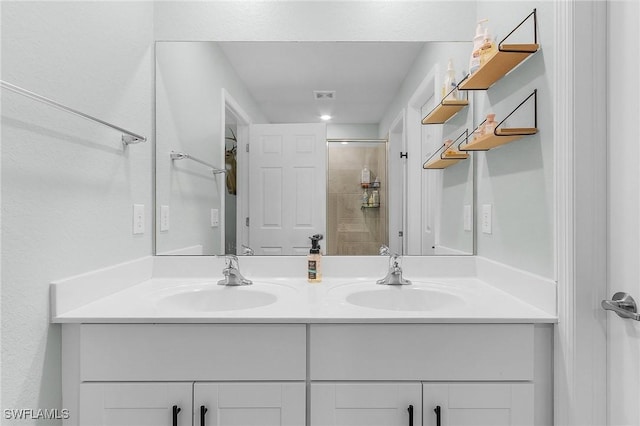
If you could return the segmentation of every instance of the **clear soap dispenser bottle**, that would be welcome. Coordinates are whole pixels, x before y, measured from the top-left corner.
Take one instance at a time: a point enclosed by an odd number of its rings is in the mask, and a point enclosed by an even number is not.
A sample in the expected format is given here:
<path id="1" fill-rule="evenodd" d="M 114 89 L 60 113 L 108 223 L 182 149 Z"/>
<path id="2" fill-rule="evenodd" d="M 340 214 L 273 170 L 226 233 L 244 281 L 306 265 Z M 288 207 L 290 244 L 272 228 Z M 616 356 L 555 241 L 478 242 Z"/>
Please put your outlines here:
<path id="1" fill-rule="evenodd" d="M 317 283 L 321 282 L 322 278 L 322 254 L 320 250 L 321 248 L 318 242 L 323 239 L 323 234 L 316 234 L 308 238 L 310 238 L 312 242 L 312 246 L 309 254 L 307 259 L 308 263 L 308 283 Z"/>

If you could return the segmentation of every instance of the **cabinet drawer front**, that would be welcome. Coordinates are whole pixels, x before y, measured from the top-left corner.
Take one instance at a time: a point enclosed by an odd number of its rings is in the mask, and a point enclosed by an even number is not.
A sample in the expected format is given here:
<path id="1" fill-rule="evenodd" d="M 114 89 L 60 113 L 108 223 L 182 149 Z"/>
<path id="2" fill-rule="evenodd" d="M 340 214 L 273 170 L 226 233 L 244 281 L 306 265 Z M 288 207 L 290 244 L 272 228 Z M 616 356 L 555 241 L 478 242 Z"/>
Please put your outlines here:
<path id="1" fill-rule="evenodd" d="M 231 380 L 304 380 L 306 375 L 305 357 L 306 353 L 306 333 L 304 325 L 292 324 L 283 325 L 199 324 L 131 324 L 125 325 L 90 324 L 81 326 L 81 381 Z"/>
<path id="2" fill-rule="evenodd" d="M 186 426 L 191 425 L 192 393 L 192 383 L 159 383 L 84 383 L 80 385 L 79 412 L 78 424 L 82 425 L 103 426 L 128 425 L 145 426 L 171 426 L 172 406 L 181 408 L 177 418 L 178 426 Z"/>
<path id="3" fill-rule="evenodd" d="M 201 407 L 205 407 L 207 411 L 204 415 L 206 420 L 206 424 L 212 426 L 300 426 L 305 424 L 306 408 L 306 387 L 304 382 L 292 383 L 194 383 L 194 425 L 200 425 L 202 420 Z"/>
<path id="4" fill-rule="evenodd" d="M 311 383 L 311 426 L 406 426 L 409 422 L 410 414 L 408 408 L 412 405 L 414 425 L 419 425 L 422 418 L 421 403 L 421 383 L 416 383 Z"/>
<path id="5" fill-rule="evenodd" d="M 310 376 L 312 380 L 497 380 L 533 380 L 533 326 L 528 324 L 357 324 L 346 325 L 318 324 L 311 326 L 310 341 Z"/>
<path id="6" fill-rule="evenodd" d="M 442 424 L 448 425 L 471 426 L 532 426 L 534 422 L 534 385 L 530 383 L 460 383 L 450 384 L 444 383 L 436 384 L 424 383 L 423 391 L 424 426 L 437 426 L 437 416 L 433 409 L 439 405 Z"/>

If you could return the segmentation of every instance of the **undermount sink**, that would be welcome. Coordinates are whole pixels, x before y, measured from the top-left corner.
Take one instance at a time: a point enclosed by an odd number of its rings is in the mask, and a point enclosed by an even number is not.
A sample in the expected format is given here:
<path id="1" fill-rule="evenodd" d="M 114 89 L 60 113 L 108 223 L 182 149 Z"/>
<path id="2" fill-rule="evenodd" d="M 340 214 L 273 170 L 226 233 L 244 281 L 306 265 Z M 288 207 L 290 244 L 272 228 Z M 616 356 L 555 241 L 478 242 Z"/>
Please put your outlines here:
<path id="1" fill-rule="evenodd" d="M 431 311 L 444 308 L 464 307 L 465 302 L 461 297 L 445 292 L 412 284 L 403 286 L 379 286 L 373 289 L 355 291 L 347 295 L 345 299 L 347 303 L 363 307 L 378 309 L 398 311 Z"/>
<path id="2" fill-rule="evenodd" d="M 276 302 L 278 298 L 275 294 L 268 292 L 256 289 L 251 286 L 247 287 L 236 287 L 218 286 L 215 284 L 211 284 L 206 288 L 199 288 L 175 293 L 164 296 L 157 300 L 156 306 L 161 309 L 168 309 L 190 311 L 208 312 L 213 311 L 226 311 L 241 310 L 261 307 L 269 305 Z"/>

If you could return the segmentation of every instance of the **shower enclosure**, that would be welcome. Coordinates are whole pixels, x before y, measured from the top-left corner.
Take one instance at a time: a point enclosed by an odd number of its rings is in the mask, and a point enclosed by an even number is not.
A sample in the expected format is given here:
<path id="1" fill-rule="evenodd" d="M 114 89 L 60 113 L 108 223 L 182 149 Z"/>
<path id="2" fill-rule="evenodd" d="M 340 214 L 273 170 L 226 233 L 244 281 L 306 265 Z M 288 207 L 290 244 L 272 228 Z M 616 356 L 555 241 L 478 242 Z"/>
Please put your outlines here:
<path id="1" fill-rule="evenodd" d="M 382 244 L 388 245 L 387 148 L 387 140 L 328 140 L 327 240 L 326 255 L 377 255 Z M 362 170 L 367 167 L 369 177 L 363 182 Z"/>

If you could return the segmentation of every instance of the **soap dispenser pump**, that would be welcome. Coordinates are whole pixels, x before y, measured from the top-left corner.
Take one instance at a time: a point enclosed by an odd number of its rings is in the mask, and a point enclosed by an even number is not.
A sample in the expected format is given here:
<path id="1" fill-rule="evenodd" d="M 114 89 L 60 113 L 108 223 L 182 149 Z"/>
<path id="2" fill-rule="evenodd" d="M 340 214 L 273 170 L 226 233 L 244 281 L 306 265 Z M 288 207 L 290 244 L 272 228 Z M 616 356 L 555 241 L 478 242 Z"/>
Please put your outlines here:
<path id="1" fill-rule="evenodd" d="M 308 282 L 313 283 L 317 283 L 321 282 L 322 278 L 322 267 L 321 263 L 322 257 L 321 248 L 318 242 L 323 239 L 323 234 L 316 234 L 310 237 L 312 244 L 308 258 Z"/>
<path id="2" fill-rule="evenodd" d="M 442 97 L 446 100 L 458 100 L 458 94 L 457 85 L 455 77 L 455 70 L 453 64 L 453 60 L 450 58 L 448 62 L 447 73 L 444 83 Z"/>
<path id="3" fill-rule="evenodd" d="M 478 21 L 475 34 L 472 54 L 471 54 L 469 66 L 469 74 L 472 74 L 480 68 L 481 64 L 482 48 L 485 34 L 484 29 L 484 25 L 489 19 L 483 19 Z"/>

